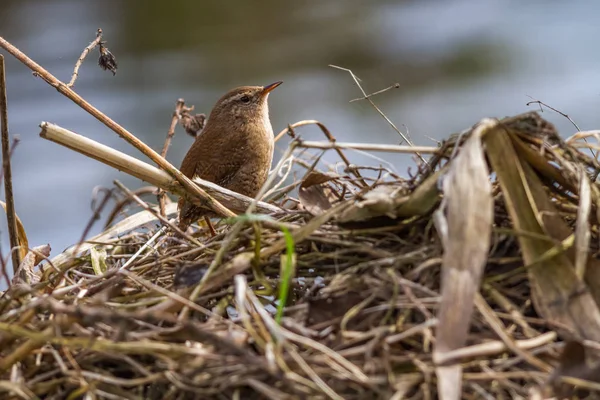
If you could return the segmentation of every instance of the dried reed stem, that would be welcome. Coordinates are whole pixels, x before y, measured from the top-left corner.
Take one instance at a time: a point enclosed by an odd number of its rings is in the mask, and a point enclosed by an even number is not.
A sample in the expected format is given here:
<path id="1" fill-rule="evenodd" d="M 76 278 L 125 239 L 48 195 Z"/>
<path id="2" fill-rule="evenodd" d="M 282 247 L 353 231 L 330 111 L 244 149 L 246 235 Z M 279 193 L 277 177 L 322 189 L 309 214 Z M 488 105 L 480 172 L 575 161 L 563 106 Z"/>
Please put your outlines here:
<path id="1" fill-rule="evenodd" d="M 302 120 L 290 125 L 285 129 L 280 132 L 275 138 L 276 143 L 284 134 L 289 133 L 293 136 L 293 129 L 301 126 L 312 125 L 317 125 L 329 141 L 332 144 L 336 143 L 336 139 L 329 130 L 324 124 L 317 120 Z M 350 168 L 351 164 L 350 162 L 340 148 L 330 147 L 335 149 L 339 156 L 346 165 L 352 174 L 356 176 L 364 187 L 368 186 L 364 179 L 358 170 L 354 168 Z"/>
<path id="2" fill-rule="evenodd" d="M 4 57 L 0 54 L 0 119 L 2 142 L 3 173 L 4 179 L 7 221 L 13 266 L 13 272 L 16 273 L 21 263 L 21 254 L 18 250 L 19 242 L 17 230 L 16 214 L 12 186 L 12 175 L 10 159 L 10 146 L 8 124 L 7 95 L 6 90 L 6 79 Z"/>
<path id="3" fill-rule="evenodd" d="M 50 123 L 42 122 L 40 136 L 44 138 L 64 146 L 119 170 L 145 181 L 174 194 L 183 195 L 184 191 L 174 178 L 164 171 L 131 156 L 125 154 L 85 137 Z M 228 190 L 210 182 L 196 178 L 193 182 L 201 186 L 222 202 L 226 203 L 230 208 L 243 213 L 251 203 L 253 199 Z M 282 212 L 281 208 L 262 202 L 258 202 L 257 207 L 259 212 L 267 214 Z"/>
<path id="4" fill-rule="evenodd" d="M 413 146 L 391 145 L 380 144 L 360 143 L 340 142 L 306 141 L 300 140 L 298 146 L 299 147 L 321 149 L 349 149 L 367 151 L 371 151 L 395 153 L 415 153 L 434 154 L 440 151 L 440 147 L 426 146 Z"/>

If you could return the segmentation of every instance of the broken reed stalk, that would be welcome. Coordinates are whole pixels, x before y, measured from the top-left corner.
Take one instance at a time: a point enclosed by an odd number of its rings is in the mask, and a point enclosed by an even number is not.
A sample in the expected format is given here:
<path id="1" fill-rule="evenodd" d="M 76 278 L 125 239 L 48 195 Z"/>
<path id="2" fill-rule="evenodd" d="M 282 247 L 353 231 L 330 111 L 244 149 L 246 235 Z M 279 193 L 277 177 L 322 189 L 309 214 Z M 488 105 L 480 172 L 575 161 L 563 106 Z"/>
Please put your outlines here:
<path id="1" fill-rule="evenodd" d="M 5 192 L 6 209 L 12 260 L 13 266 L 13 272 L 16 274 L 21 262 L 21 254 L 18 250 L 19 242 L 17 230 L 16 214 L 12 186 L 12 175 L 10 159 L 10 146 L 8 126 L 7 98 L 6 87 L 6 78 L 4 58 L 3 55 L 0 55 L 0 125 L 1 125 L 3 169 Z"/>
<path id="2" fill-rule="evenodd" d="M 338 142 L 310 141 L 299 140 L 298 147 L 305 148 L 312 148 L 325 150 L 326 149 L 348 149 L 366 151 L 397 153 L 411 153 L 434 154 L 440 151 L 440 147 L 426 146 L 414 146 L 392 145 L 380 144 L 360 143 Z"/>
<path id="3" fill-rule="evenodd" d="M 200 201 L 203 207 L 209 208 L 218 214 L 225 217 L 234 217 L 236 214 L 227 208 L 207 194 L 204 190 L 196 185 L 180 171 L 134 135 L 93 106 L 65 84 L 59 80 L 17 48 L 0 36 L 0 47 L 4 49 L 33 71 L 38 76 L 55 88 L 62 94 L 78 105 L 148 157 L 162 169 L 175 178 L 182 185 L 185 190 L 180 192 L 182 195 L 189 194 Z"/>
<path id="4" fill-rule="evenodd" d="M 127 155 L 95 141 L 50 123 L 42 122 L 40 136 L 45 139 L 49 140 L 64 146 L 149 183 L 167 191 L 181 196 L 185 193 L 183 189 L 172 176 L 160 169 L 131 156 Z M 221 202 L 225 203 L 230 208 L 243 213 L 252 203 L 253 199 L 226 189 L 207 181 L 197 178 L 192 182 L 201 186 Z M 257 207 L 259 212 L 267 214 L 282 212 L 279 207 L 259 201 Z"/>

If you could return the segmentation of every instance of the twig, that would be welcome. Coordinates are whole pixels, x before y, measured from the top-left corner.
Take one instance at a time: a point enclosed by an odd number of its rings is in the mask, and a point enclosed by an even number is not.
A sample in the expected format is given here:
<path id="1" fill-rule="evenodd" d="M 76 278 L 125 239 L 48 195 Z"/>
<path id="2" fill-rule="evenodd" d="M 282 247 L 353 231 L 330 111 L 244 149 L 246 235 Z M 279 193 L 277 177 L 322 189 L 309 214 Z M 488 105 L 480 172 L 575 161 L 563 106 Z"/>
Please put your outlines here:
<path id="1" fill-rule="evenodd" d="M 161 156 L 165 159 L 173 137 L 175 133 L 175 129 L 180 118 L 181 112 L 185 104 L 184 99 L 180 98 L 176 101 L 176 105 L 172 117 L 170 126 L 161 152 Z M 158 197 L 160 211 L 160 215 L 164 217 L 165 215 L 165 207 L 166 195 L 164 190 L 160 189 L 157 197 Z"/>
<path id="2" fill-rule="evenodd" d="M 38 76 L 62 94 L 74 102 L 148 157 L 162 169 L 175 178 L 183 187 L 186 193 L 199 200 L 202 206 L 211 210 L 224 217 L 233 217 L 236 215 L 210 196 L 201 188 L 193 183 L 192 180 L 184 175 L 176 168 L 143 142 L 135 136 L 85 100 L 70 88 L 28 57 L 17 48 L 0 36 L 0 47 L 4 49 L 33 71 Z"/>
<path id="3" fill-rule="evenodd" d="M 152 248 L 156 253 L 156 248 L 151 245 L 162 235 L 166 232 L 167 227 L 163 226 L 148 240 L 133 254 L 133 256 L 128 259 L 128 261 L 123 264 L 119 269 L 119 271 L 124 271 L 139 257 L 142 252 L 148 248 Z"/>
<path id="4" fill-rule="evenodd" d="M 360 84 L 358 77 L 352 72 L 352 70 L 334 65 L 329 65 L 330 67 L 345 71 L 349 73 L 360 90 L 365 98 L 372 106 L 388 123 L 402 138 L 408 145 L 413 146 L 413 144 L 411 140 L 395 126 L 395 125 L 377 106 L 367 94 Z M 428 164 L 426 160 L 418 153 L 416 153 L 419 158 L 426 164 Z"/>
<path id="5" fill-rule="evenodd" d="M 322 149 L 349 149 L 367 151 L 372 151 L 396 153 L 422 153 L 431 154 L 438 153 L 441 149 L 440 147 L 426 146 L 413 146 L 391 145 L 380 144 L 358 143 L 338 142 L 306 141 L 299 140 L 298 147 Z"/>
<path id="6" fill-rule="evenodd" d="M 12 175 L 10 159 L 11 156 L 9 136 L 6 84 L 6 78 L 4 57 L 0 54 L 0 119 L 2 142 L 3 173 L 4 177 L 7 222 L 11 249 L 16 249 L 20 245 L 17 231 L 16 214 L 12 186 Z M 20 251 L 11 251 L 13 266 L 13 271 L 15 274 L 22 261 Z"/>
<path id="7" fill-rule="evenodd" d="M 76 63 L 74 69 L 70 82 L 67 85 L 70 89 L 75 83 L 78 77 L 78 72 L 84 60 L 91 50 L 92 50 L 99 45 L 102 39 L 102 35 L 103 33 L 101 28 L 98 28 L 96 35 L 96 39 L 93 41 L 84 49 Z"/>
<path id="8" fill-rule="evenodd" d="M 50 123 L 44 122 L 40 125 L 42 129 L 40 135 L 41 137 L 62 145 L 144 181 L 177 195 L 185 194 L 184 189 L 166 172 L 136 158 L 125 154 L 85 137 Z M 195 178 L 193 182 L 203 188 L 220 201 L 226 203 L 230 208 L 240 212 L 244 212 L 253 199 L 234 192 L 207 181 Z M 259 213 L 270 214 L 284 212 L 281 208 L 259 201 L 257 205 Z M 196 200 L 191 200 L 196 204 L 201 204 Z"/>
<path id="9" fill-rule="evenodd" d="M 579 127 L 574 121 L 568 114 L 564 113 L 557 109 L 547 104 L 528 95 L 527 97 L 531 98 L 533 100 L 525 104 L 529 106 L 532 104 L 538 104 L 540 108 L 540 112 L 544 112 L 543 111 L 542 105 L 543 106 L 557 113 L 565 118 L 576 128 L 578 132 L 582 130 Z M 597 158 L 596 154 L 593 149 L 589 149 L 594 158 Z M 587 144 L 587 140 L 585 137 L 584 140 Z"/>
<path id="10" fill-rule="evenodd" d="M 6 282 L 6 287 L 9 288 L 11 287 L 11 280 L 8 275 L 8 272 L 6 266 L 6 262 L 2 251 L 0 247 L 0 274 L 4 279 Z M 6 292 L 0 296 L 0 300 L 1 300 Z M 13 271 L 13 275 L 14 277 L 14 273 Z"/>
<path id="11" fill-rule="evenodd" d="M 104 196 L 97 207 L 94 207 L 96 201 L 96 196 L 94 196 L 94 200 L 91 205 L 93 212 L 93 214 L 83 232 L 81 238 L 79 242 L 81 243 L 85 241 L 85 238 L 88 234 L 96 221 L 100 219 L 101 215 L 100 214 L 112 196 L 112 190 L 105 188 L 100 187 L 96 187 L 94 190 L 94 194 L 104 192 Z"/>
<path id="12" fill-rule="evenodd" d="M 104 229 L 108 229 L 116 218 L 123 210 L 132 200 L 129 198 L 124 198 L 117 201 L 111 212 L 107 218 L 104 224 Z M 158 189 L 154 186 L 150 185 L 148 186 L 144 186 L 132 191 L 135 195 L 139 197 L 147 194 L 156 195 Z M 165 211 L 167 215 L 167 210 L 165 210 Z"/>
<path id="13" fill-rule="evenodd" d="M 540 112 L 544 112 L 543 111 L 542 105 L 549 109 L 559 114 L 569 120 L 577 130 L 577 131 L 581 131 L 581 130 L 578 126 L 570 117 L 570 116 L 553 107 L 552 107 L 547 104 L 528 95 L 527 97 L 531 98 L 533 100 L 525 104 L 529 106 L 532 104 L 538 104 L 540 107 Z"/>
<path id="14" fill-rule="evenodd" d="M 489 358 L 494 355 L 502 353 L 509 349 L 506 343 L 500 340 L 495 340 L 469 346 L 446 352 L 440 362 L 440 364 L 449 364 L 453 362 L 459 362 L 466 359 L 481 357 L 485 357 Z M 529 339 L 515 340 L 514 345 L 521 350 L 531 350 L 548 344 L 556 340 L 557 336 L 556 332 L 550 331 Z"/>
<path id="15" fill-rule="evenodd" d="M 202 247 L 203 245 L 196 239 L 188 235 L 177 227 L 176 224 L 174 224 L 162 215 L 158 213 L 151 207 L 134 193 L 125 186 L 119 181 L 115 179 L 114 183 L 123 193 L 138 204 L 143 208 L 158 218 L 164 225 L 168 225 L 171 229 L 179 234 L 179 235 L 197 246 Z"/>
<path id="16" fill-rule="evenodd" d="M 175 129 L 180 118 L 182 110 L 183 110 L 185 103 L 184 99 L 180 98 L 176 101 L 176 105 L 173 113 L 171 122 L 163 148 L 161 152 L 161 156 L 165 159 L 167 154 L 170 144 L 175 133 Z"/>
<path id="17" fill-rule="evenodd" d="M 390 90 L 400 88 L 400 83 L 396 83 L 386 88 L 367 95 L 363 97 L 361 97 L 350 100 L 350 102 L 354 102 L 362 100 L 365 100 L 376 95 L 381 94 Z"/>
<path id="18" fill-rule="evenodd" d="M 86 236 L 88 235 L 95 222 L 100 219 L 100 213 L 108 203 L 108 201 L 112 196 L 112 190 L 104 188 L 95 188 L 94 190 L 96 193 L 102 191 L 106 194 L 105 195 L 98 206 L 99 207 L 94 208 L 95 201 L 92 202 L 92 206 L 93 214 L 86 226 L 75 248 L 74 253 L 77 254 L 79 250 L 85 241 Z"/>
<path id="19" fill-rule="evenodd" d="M 336 143 L 336 139 L 330 132 L 326 126 L 319 121 L 315 120 L 303 120 L 290 125 L 286 129 L 282 130 L 275 138 L 275 142 L 279 140 L 281 137 L 287 133 L 291 133 L 292 137 L 296 137 L 293 129 L 301 126 L 312 125 L 317 125 L 332 145 Z M 341 150 L 341 148 L 332 147 L 330 148 L 335 148 L 339 156 L 346 165 L 365 187 L 368 186 L 361 175 L 359 171 L 351 168 L 351 164 L 347 158 Z"/>

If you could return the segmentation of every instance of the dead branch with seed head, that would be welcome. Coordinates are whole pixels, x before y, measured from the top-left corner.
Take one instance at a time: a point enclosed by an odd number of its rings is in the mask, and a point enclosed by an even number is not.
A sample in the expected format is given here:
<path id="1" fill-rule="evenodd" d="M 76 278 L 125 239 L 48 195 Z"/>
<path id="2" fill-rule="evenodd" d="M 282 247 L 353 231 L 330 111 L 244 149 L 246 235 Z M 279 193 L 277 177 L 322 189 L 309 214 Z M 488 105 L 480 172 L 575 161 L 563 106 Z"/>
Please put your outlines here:
<path id="1" fill-rule="evenodd" d="M 183 187 L 185 192 L 202 203 L 202 205 L 210 209 L 220 215 L 227 217 L 235 216 L 235 214 L 211 197 L 202 189 L 192 183 L 190 179 L 186 177 L 175 167 L 131 133 L 89 103 L 70 88 L 28 57 L 17 48 L 0 36 L 0 47 L 4 49 L 28 67 L 46 82 L 57 89 L 60 93 L 64 95 L 82 108 L 139 150 L 157 164 L 162 169 L 174 177 Z"/>

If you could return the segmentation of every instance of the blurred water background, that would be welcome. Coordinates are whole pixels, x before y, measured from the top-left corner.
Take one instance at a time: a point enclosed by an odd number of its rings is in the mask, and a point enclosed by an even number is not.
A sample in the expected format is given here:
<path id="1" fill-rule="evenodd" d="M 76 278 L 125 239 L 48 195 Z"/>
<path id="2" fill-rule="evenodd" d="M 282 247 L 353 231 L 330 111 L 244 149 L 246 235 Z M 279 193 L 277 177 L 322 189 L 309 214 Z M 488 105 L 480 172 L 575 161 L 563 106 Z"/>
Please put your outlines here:
<path id="1" fill-rule="evenodd" d="M 2 0 L 0 7 L 0 34 L 65 82 L 69 81 L 75 61 L 100 26 L 120 66 L 115 77 L 96 66 L 97 50 L 86 59 L 74 90 L 159 152 L 162 146 L 176 99 L 182 97 L 199 112 L 209 112 L 217 97 L 237 85 L 264 85 L 281 79 L 285 83 L 270 96 L 271 118 L 275 132 L 300 119 L 317 119 L 326 124 L 338 140 L 398 144 L 401 137 L 365 102 L 348 102 L 361 94 L 348 74 L 328 67 L 330 63 L 353 69 L 369 93 L 396 83 L 400 86 L 373 99 L 396 125 L 410 134 L 416 144 L 427 145 L 472 125 L 483 117 L 502 117 L 538 108 L 525 105 L 533 96 L 567 113 L 584 129 L 600 128 L 600 83 L 598 42 L 600 2 L 536 0 L 445 0 L 385 1 L 367 0 L 229 1 L 155 0 Z M 111 187 L 114 178 L 135 189 L 144 183 L 38 137 L 40 121 L 53 122 L 135 156 L 142 157 L 137 151 L 1 50 L 7 60 L 10 133 L 21 138 L 12 162 L 17 211 L 25 226 L 32 246 L 51 243 L 54 255 L 78 240 L 92 214 L 91 199 L 95 186 Z M 177 166 L 193 140 L 179 129 L 167 158 Z M 554 122 L 565 137 L 576 130 L 564 117 L 545 111 L 544 116 Z M 414 163 L 408 155 L 384 157 L 402 174 Z M 5 257 L 9 248 L 5 219 L 0 220 L 0 242 Z M 314 127 L 300 130 L 305 139 L 322 140 L 322 136 Z M 281 151 L 287 144 L 287 138 L 279 146 Z M 91 233 L 99 232 L 100 222 Z"/>

